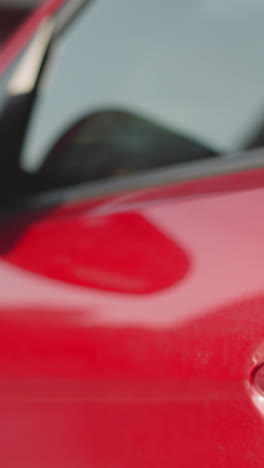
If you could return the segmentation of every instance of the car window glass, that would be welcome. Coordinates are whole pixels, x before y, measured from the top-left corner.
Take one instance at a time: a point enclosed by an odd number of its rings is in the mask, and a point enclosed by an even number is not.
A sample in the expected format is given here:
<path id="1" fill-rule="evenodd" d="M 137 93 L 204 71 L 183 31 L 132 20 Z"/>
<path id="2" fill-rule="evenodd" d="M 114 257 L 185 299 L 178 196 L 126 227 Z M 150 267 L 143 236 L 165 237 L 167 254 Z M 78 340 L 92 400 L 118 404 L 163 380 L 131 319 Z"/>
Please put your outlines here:
<path id="1" fill-rule="evenodd" d="M 218 151 L 230 151 L 242 147 L 261 124 L 264 105 L 264 65 L 262 58 L 264 3 L 260 0 L 172 0 L 96 0 L 92 7 L 88 7 L 61 37 L 52 78 L 47 81 L 38 100 L 31 124 L 23 154 L 23 167 L 31 171 L 39 167 L 50 146 L 73 121 L 88 113 L 107 108 L 119 108 L 145 115 L 206 144 Z"/>

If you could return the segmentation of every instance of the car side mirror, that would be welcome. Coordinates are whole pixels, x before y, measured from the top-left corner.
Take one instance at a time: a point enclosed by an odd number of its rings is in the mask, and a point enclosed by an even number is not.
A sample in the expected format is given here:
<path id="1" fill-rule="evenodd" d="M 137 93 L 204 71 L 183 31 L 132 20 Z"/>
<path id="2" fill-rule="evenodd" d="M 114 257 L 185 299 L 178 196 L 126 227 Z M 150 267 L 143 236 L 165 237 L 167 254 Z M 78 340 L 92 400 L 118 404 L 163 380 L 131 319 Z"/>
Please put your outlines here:
<path id="1" fill-rule="evenodd" d="M 68 128 L 50 150 L 40 171 L 44 181 L 54 187 L 66 186 L 91 181 L 101 180 L 118 177 L 130 174 L 141 173 L 150 169 L 173 165 L 196 159 L 215 156 L 214 151 L 195 141 L 185 137 L 162 125 L 132 113 L 118 110 L 98 111 L 81 119 Z"/>

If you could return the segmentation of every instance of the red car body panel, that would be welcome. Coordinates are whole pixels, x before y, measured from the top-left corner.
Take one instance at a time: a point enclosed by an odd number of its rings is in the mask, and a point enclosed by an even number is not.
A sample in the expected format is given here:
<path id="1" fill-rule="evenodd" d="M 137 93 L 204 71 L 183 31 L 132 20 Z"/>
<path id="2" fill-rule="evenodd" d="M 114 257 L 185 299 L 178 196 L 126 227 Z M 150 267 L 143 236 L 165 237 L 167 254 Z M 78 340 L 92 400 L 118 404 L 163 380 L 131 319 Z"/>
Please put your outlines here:
<path id="1" fill-rule="evenodd" d="M 0 76 L 18 55 L 22 50 L 28 42 L 43 20 L 47 18 L 52 16 L 65 2 L 65 0 L 49 0 L 45 2 L 38 8 L 33 12 L 23 24 L 5 44 L 1 51 L 0 60 Z"/>
<path id="2" fill-rule="evenodd" d="M 4 7 L 0 7 L 0 37 L 1 45 L 13 32 L 25 19 L 25 18 L 29 13 L 27 9 L 21 9 L 19 8 L 15 9 L 11 9 Z"/>
<path id="3" fill-rule="evenodd" d="M 254 386 L 255 373 L 264 358 L 264 221 L 263 217 L 264 191 L 264 168 L 189 182 L 67 204 L 51 209 L 10 216 L 1 220 L 0 243 L 0 457 L 2 467 L 88 467 L 167 467 L 262 468 L 264 463 L 264 410 L 262 392 Z M 63 2 L 54 0 L 40 9 L 6 48 L 1 63 L 2 68 L 14 58 L 47 13 L 52 14 Z"/>

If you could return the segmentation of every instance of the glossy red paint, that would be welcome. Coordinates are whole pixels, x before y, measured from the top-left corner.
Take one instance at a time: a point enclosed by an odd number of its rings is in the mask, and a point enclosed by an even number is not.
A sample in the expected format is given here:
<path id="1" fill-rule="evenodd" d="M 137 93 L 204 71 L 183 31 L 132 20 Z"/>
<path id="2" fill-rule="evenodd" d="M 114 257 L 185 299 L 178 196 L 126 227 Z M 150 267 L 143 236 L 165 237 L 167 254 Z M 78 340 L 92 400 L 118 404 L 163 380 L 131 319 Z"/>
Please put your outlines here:
<path id="1" fill-rule="evenodd" d="M 2 44 L 14 31 L 25 19 L 30 13 L 26 8 L 8 8 L 4 6 L 0 6 L 0 43 Z"/>
<path id="2" fill-rule="evenodd" d="M 184 468 L 203 467 L 262 468 L 264 463 L 264 399 L 254 379 L 264 360 L 264 217 L 264 169 L 249 171 L 96 199 L 73 202 L 48 210 L 1 219 L 0 243 L 0 464 L 12 468 L 41 468 L 54 467 L 73 468 L 95 467 Z M 7 48 L 1 62 L 2 69 L 15 57 L 47 12 L 53 13 L 62 2 L 52 1 L 42 7 Z"/>
<path id="3" fill-rule="evenodd" d="M 1 416 L 0 447 L 3 466 L 20 467 L 22 462 L 27 467 L 62 466 L 66 467 L 105 466 L 180 467 L 217 467 L 230 466 L 238 468 L 262 467 L 264 462 L 262 401 L 251 386 L 252 371 L 263 360 L 264 320 L 263 316 L 264 230 L 262 208 L 264 201 L 264 184 L 259 189 L 258 171 L 248 172 L 248 190 L 229 190 L 184 198 L 175 195 L 165 199 L 166 187 L 160 189 L 160 196 L 146 199 L 144 192 L 112 197 L 110 204 L 106 199 L 78 203 L 20 219 L 20 227 L 9 240 L 9 245 L 2 241 L 2 260 L 0 264 L 0 332 L 1 354 L 0 400 Z M 67 266 L 57 277 L 48 271 L 46 230 L 51 228 L 55 246 L 66 241 L 67 231 L 71 237 L 71 268 L 80 263 L 79 253 L 74 258 L 74 251 L 82 245 L 84 263 L 86 246 L 90 256 L 89 236 L 91 232 L 97 254 L 108 242 L 125 261 L 127 252 L 134 252 L 134 245 L 139 244 L 143 257 L 152 251 L 151 237 L 135 230 L 133 242 L 116 242 L 114 229 L 105 229 L 103 241 L 94 234 L 94 226 L 107 224 L 110 216 L 123 233 L 125 219 L 131 232 L 134 222 L 156 228 L 163 236 L 155 239 L 170 239 L 171 245 L 181 245 L 189 260 L 189 271 L 182 279 L 165 288 L 161 281 L 159 292 L 139 295 L 132 292 L 114 292 L 102 287 L 73 284 Z M 122 265 L 133 279 L 142 273 L 137 267 Z M 217 178 L 219 186 L 226 187 L 228 177 Z M 79 230 L 80 217 L 86 224 L 85 230 Z M 10 221 L 1 228 L 2 240 Z M 77 235 L 72 239 L 75 221 Z M 11 450 L 15 442 L 16 450 Z"/>
<path id="4" fill-rule="evenodd" d="M 3 258 L 8 261 L 38 274 L 77 285 L 121 293 L 142 294 L 154 293 L 169 287 L 182 280 L 188 271 L 188 259 L 181 248 L 156 228 L 142 216 L 136 213 L 114 214 L 92 218 L 82 212 L 54 219 L 41 220 L 27 227 L 22 224 L 21 228 L 24 233 L 11 249 L 4 253 Z M 16 235 L 19 227 L 15 222 L 0 235 L 0 243 L 3 248 L 10 243 L 10 237 Z"/>

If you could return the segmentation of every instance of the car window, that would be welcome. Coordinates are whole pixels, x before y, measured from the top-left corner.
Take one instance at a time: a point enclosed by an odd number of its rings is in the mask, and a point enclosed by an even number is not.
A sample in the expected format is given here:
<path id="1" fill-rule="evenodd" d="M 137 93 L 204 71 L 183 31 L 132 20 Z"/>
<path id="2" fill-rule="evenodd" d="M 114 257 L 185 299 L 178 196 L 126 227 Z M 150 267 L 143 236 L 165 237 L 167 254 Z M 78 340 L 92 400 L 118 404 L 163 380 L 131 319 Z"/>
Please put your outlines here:
<path id="1" fill-rule="evenodd" d="M 45 79 L 38 98 L 23 152 L 22 165 L 28 171 L 34 171 L 40 167 L 50 147 L 71 124 L 85 115 L 105 109 L 118 109 L 144 116 L 184 135 L 189 136 L 208 146 L 217 152 L 227 152 L 246 147 L 262 127 L 264 106 L 264 63 L 262 59 L 264 4 L 261 0 L 174 0 L 97 0 L 82 13 L 57 41 L 57 48 L 51 76 Z"/>

